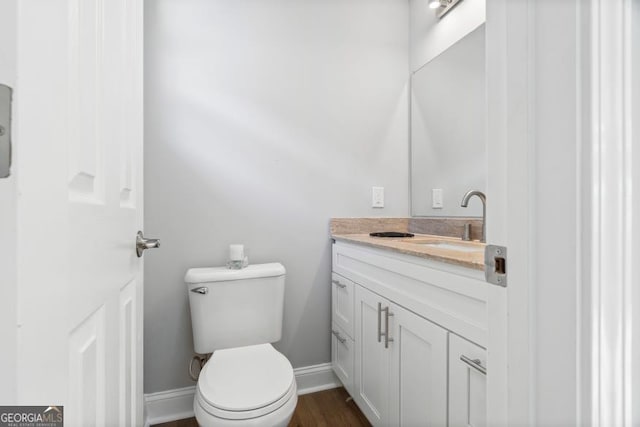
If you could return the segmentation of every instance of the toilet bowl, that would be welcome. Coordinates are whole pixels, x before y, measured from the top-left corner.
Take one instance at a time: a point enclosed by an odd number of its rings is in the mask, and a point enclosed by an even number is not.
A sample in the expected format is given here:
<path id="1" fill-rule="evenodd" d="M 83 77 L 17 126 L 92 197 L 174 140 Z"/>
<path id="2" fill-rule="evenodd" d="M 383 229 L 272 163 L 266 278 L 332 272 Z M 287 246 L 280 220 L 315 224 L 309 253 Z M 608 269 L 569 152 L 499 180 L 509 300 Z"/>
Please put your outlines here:
<path id="1" fill-rule="evenodd" d="M 199 425 L 204 427 L 257 426 L 283 427 L 288 425 L 297 404 L 297 388 L 292 367 L 288 360 L 269 344 L 264 344 L 216 351 L 201 371 L 196 390 L 196 396 L 194 400 L 194 411 Z"/>
<path id="2" fill-rule="evenodd" d="M 286 427 L 291 419 L 297 403 L 297 386 L 290 361 L 270 344 L 280 340 L 282 331 L 285 271 L 284 266 L 278 263 L 253 265 L 240 270 L 230 270 L 224 267 L 204 268 L 193 268 L 187 271 L 185 278 L 188 290 L 195 350 L 199 354 L 213 353 L 199 374 L 194 401 L 194 410 L 198 424 L 204 427 Z"/>

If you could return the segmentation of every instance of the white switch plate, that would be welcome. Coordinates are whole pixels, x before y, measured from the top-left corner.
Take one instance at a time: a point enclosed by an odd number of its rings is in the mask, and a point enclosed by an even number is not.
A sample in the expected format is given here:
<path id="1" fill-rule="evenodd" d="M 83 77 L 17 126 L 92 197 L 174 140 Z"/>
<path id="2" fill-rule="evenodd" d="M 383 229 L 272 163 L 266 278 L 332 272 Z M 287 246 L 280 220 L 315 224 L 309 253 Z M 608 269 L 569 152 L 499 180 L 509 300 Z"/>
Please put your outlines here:
<path id="1" fill-rule="evenodd" d="M 432 208 L 437 209 L 442 209 L 443 207 L 443 190 L 441 189 L 432 189 Z"/>
<path id="2" fill-rule="evenodd" d="M 372 187 L 372 207 L 377 208 L 383 208 L 384 206 L 384 187 Z"/>

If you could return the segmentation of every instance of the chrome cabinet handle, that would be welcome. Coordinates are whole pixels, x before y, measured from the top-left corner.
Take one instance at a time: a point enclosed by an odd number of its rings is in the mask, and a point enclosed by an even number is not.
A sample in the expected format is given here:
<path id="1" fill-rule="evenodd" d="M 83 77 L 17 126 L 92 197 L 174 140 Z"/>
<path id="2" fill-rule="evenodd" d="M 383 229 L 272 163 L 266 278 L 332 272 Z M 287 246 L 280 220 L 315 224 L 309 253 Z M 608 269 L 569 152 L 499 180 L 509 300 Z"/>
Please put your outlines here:
<path id="1" fill-rule="evenodd" d="M 481 360 L 479 359 L 471 359 L 464 355 L 461 355 L 460 358 L 461 361 L 478 371 L 484 375 L 486 375 L 486 368 L 481 364 Z"/>
<path id="2" fill-rule="evenodd" d="M 382 334 L 383 336 L 381 329 L 381 322 L 382 306 L 380 302 L 378 302 L 378 310 L 377 315 L 378 313 L 377 322 L 377 339 L 380 344 L 382 337 Z"/>
<path id="3" fill-rule="evenodd" d="M 346 342 L 346 338 L 341 337 L 339 332 L 335 330 L 332 330 L 332 334 L 336 337 L 339 342 L 343 344 Z"/>
<path id="4" fill-rule="evenodd" d="M 206 287 L 200 287 L 192 289 L 191 288 L 191 292 L 200 294 L 204 295 L 208 294 L 208 288 Z"/>
<path id="5" fill-rule="evenodd" d="M 389 342 L 393 342 L 393 338 L 389 337 L 389 317 L 395 315 L 389 311 L 389 306 L 382 308 L 382 303 L 378 301 L 378 325 L 377 323 L 378 329 L 378 342 L 382 342 L 382 337 L 385 336 L 385 348 L 389 348 Z M 382 332 L 382 312 L 385 312 L 385 330 L 386 331 Z"/>
<path id="6" fill-rule="evenodd" d="M 393 313 L 389 311 L 389 306 L 388 306 L 381 310 L 385 312 L 385 330 L 384 334 L 385 338 L 385 348 L 389 348 L 389 342 L 394 342 L 393 338 L 390 337 L 389 330 L 389 317 L 394 316 L 394 314 Z"/>
<path id="7" fill-rule="evenodd" d="M 347 287 L 347 285 L 341 283 L 337 280 L 332 280 L 332 283 L 336 284 L 338 287 L 343 289 Z"/>
<path id="8" fill-rule="evenodd" d="M 138 257 L 142 257 L 143 251 L 147 249 L 158 248 L 160 247 L 160 239 L 150 239 L 144 238 L 142 231 L 138 231 L 136 237 L 136 253 Z"/>

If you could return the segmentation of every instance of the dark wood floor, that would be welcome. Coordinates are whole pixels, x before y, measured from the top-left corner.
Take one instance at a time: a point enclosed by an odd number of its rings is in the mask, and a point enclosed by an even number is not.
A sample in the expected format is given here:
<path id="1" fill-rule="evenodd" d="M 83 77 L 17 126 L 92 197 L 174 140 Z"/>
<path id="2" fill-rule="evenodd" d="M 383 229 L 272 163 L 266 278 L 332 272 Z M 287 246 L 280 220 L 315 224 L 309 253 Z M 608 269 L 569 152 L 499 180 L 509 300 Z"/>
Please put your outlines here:
<path id="1" fill-rule="evenodd" d="M 343 387 L 299 396 L 297 406 L 291 421 L 288 427 L 330 427 L 349 426 L 358 427 L 362 426 L 367 427 L 372 426 L 352 400 L 347 401 L 348 394 Z M 151 427 L 198 427 L 195 418 L 191 418 L 172 422 L 160 424 Z"/>

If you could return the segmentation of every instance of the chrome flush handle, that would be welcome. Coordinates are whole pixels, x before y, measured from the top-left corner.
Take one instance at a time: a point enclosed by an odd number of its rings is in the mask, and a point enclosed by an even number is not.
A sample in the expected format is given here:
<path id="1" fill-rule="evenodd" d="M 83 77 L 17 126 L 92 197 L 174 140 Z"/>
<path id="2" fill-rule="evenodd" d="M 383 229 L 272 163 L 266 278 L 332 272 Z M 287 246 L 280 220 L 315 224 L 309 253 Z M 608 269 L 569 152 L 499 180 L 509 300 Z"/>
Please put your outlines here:
<path id="1" fill-rule="evenodd" d="M 138 231 L 136 237 L 136 253 L 138 257 L 142 257 L 143 251 L 147 249 L 158 248 L 160 247 L 160 239 L 150 239 L 144 238 L 142 231 Z"/>

